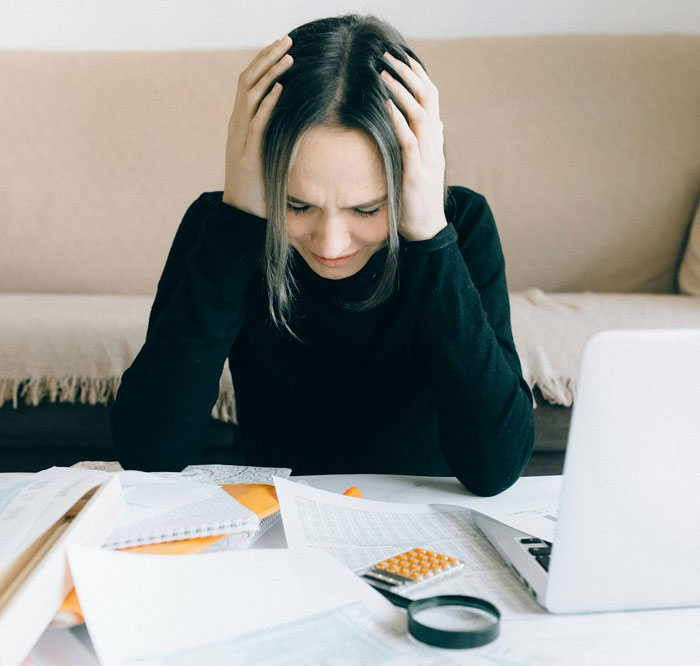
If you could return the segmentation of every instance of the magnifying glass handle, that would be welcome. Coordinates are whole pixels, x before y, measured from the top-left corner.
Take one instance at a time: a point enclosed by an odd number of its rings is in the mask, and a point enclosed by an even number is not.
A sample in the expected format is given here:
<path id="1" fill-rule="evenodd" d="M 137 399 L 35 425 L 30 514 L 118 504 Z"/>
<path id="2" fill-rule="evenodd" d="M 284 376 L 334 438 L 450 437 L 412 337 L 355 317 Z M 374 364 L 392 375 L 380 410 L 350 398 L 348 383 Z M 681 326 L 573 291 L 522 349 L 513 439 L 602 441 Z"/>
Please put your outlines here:
<path id="1" fill-rule="evenodd" d="M 397 594 L 388 590 L 383 589 L 379 587 L 372 586 L 396 606 L 403 608 L 407 608 L 412 600 Z"/>

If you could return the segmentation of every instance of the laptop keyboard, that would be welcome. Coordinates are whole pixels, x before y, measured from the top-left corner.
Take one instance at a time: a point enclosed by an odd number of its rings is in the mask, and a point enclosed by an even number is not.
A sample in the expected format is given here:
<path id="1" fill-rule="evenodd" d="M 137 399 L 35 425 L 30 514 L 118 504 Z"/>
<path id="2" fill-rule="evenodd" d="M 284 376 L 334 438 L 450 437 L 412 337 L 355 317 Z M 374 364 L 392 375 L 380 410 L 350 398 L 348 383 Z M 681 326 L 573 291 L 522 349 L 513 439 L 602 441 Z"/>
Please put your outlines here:
<path id="1" fill-rule="evenodd" d="M 533 538 L 523 538 L 519 539 L 520 542 L 542 567 L 548 572 L 551 553 L 551 549 L 552 543 L 547 541 L 532 537 Z"/>

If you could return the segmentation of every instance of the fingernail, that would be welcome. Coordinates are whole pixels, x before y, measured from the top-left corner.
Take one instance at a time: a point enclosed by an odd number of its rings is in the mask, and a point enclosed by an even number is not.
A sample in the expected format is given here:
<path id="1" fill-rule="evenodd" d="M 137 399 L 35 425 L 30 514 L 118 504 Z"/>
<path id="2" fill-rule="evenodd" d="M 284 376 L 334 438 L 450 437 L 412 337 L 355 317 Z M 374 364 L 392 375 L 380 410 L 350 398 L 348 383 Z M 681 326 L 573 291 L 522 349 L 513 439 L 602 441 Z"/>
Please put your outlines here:
<path id="1" fill-rule="evenodd" d="M 391 59 L 395 59 L 393 55 L 387 51 L 385 51 L 383 55 L 386 58 Z"/>
<path id="2" fill-rule="evenodd" d="M 390 81 L 392 78 L 388 71 L 386 70 L 382 70 L 380 76 L 385 80 Z"/>

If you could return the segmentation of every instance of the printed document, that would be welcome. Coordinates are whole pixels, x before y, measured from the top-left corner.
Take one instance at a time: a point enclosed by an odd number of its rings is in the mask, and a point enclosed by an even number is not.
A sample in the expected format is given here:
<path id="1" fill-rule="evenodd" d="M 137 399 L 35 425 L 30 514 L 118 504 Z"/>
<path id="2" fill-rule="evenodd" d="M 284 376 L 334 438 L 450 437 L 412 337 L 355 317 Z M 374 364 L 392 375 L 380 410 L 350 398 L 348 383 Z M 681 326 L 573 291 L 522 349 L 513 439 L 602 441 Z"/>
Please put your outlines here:
<path id="1" fill-rule="evenodd" d="M 523 477 L 513 486 L 497 496 L 489 497 L 480 497 L 468 496 L 458 500 L 455 504 L 468 507 L 493 518 L 516 529 L 553 543 L 557 517 L 562 476 L 547 476 L 545 477 Z"/>
<path id="2" fill-rule="evenodd" d="M 94 648 L 102 666 L 243 666 L 331 664 L 338 666 L 411 666 L 415 665 L 448 666 L 455 663 L 451 654 L 411 642 L 407 635 L 405 615 L 330 556 L 319 550 L 254 550 L 175 557 L 129 554 L 76 546 L 69 549 L 69 563 Z"/>
<path id="3" fill-rule="evenodd" d="M 288 548 L 322 548 L 353 571 L 412 548 L 423 547 L 461 559 L 466 565 L 463 571 L 438 582 L 417 588 L 409 597 L 419 598 L 441 594 L 460 594 L 485 598 L 498 606 L 504 618 L 542 612 L 472 521 L 470 509 L 456 505 L 391 503 L 360 499 L 328 492 L 281 479 L 275 479 Z"/>

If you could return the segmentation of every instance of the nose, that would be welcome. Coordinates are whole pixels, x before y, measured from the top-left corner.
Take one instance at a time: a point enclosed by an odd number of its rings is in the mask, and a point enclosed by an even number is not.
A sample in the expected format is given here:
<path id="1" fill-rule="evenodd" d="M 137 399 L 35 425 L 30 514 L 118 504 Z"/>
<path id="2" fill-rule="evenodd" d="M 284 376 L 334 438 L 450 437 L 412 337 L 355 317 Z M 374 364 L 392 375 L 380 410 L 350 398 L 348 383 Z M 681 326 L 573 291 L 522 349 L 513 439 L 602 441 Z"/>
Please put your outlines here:
<path id="1" fill-rule="evenodd" d="M 331 259 L 342 257 L 352 253 L 352 240 L 350 232 L 346 224 L 340 217 L 330 214 L 319 216 L 319 220 L 311 235 L 314 253 L 324 258 Z"/>

